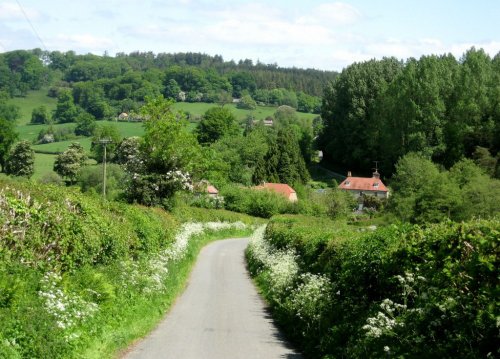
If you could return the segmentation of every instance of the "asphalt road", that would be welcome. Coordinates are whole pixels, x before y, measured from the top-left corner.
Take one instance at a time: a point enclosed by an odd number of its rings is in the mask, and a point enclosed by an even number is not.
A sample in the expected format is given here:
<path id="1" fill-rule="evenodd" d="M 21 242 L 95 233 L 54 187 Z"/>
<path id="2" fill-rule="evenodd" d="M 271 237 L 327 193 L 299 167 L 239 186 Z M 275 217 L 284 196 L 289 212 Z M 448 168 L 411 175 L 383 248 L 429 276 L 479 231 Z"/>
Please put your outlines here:
<path id="1" fill-rule="evenodd" d="M 274 325 L 245 268 L 244 253 L 248 241 L 244 239 L 230 239 L 215 242 L 205 247 L 200 254 L 185 291 L 165 318 L 151 334 L 132 348 L 123 358 L 130 359 L 162 358 L 183 359 L 222 359 L 226 358 L 237 359 L 257 358 L 262 359 L 282 358 L 297 359 L 302 358 L 288 346 Z"/>

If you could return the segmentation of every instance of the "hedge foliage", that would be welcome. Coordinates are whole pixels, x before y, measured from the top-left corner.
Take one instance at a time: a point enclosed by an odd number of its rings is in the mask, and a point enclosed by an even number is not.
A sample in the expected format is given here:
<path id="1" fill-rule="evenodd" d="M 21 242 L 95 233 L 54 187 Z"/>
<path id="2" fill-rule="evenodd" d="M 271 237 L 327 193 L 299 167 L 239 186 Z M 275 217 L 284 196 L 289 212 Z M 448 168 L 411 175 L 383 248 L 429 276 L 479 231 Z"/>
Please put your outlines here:
<path id="1" fill-rule="evenodd" d="M 178 220 L 165 212 L 144 207 L 130 206 L 114 202 L 103 202 L 97 197 L 92 197 L 57 186 L 40 185 L 33 183 L 8 183 L 0 183 L 0 222 L 4 224 L 0 229 L 0 259 L 18 261 L 36 268 L 70 270 L 80 266 L 103 264 L 122 258 L 134 257 L 140 252 L 150 252 L 157 251 L 171 241 L 178 225 Z"/>
<path id="2" fill-rule="evenodd" d="M 498 328 L 500 288 L 498 278 L 500 230 L 500 220 L 479 220 L 462 223 L 447 222 L 424 227 L 405 225 L 395 225 L 374 231 L 363 232 L 350 230 L 334 222 L 318 223 L 316 219 L 296 216 L 279 216 L 273 218 L 267 228 L 261 244 L 251 244 L 247 253 L 250 268 L 271 304 L 275 316 L 291 338 L 296 341 L 310 358 L 374 358 L 381 357 L 430 358 L 471 358 L 500 356 Z M 284 264 L 287 252 L 289 260 L 294 260 L 298 266 L 279 267 L 266 261 L 266 256 L 277 256 Z M 281 292 L 276 290 L 277 277 L 286 277 L 285 272 L 291 269 L 295 273 Z M 270 254 L 262 255 L 262 247 Z"/>
<path id="3" fill-rule="evenodd" d="M 98 196 L 89 196 L 68 188 L 0 178 L 0 358 L 96 358 L 115 357 L 116 351 L 151 330 L 182 289 L 200 248 L 210 240 L 250 233 L 251 217 L 222 211 L 189 210 L 185 208 L 175 215 L 158 209 L 105 201 Z"/>

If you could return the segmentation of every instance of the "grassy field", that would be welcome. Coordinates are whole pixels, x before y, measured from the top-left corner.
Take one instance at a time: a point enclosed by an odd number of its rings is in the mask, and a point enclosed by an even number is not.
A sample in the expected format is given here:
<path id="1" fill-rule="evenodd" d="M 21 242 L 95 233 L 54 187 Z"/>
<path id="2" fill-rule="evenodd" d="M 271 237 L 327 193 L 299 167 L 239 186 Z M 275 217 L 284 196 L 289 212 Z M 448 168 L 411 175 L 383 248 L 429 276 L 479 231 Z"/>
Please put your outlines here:
<path id="1" fill-rule="evenodd" d="M 52 172 L 55 159 L 55 155 L 36 153 L 35 156 L 35 161 L 34 165 L 35 171 L 33 177 L 35 179 L 39 179 L 41 178 L 48 173 Z"/>
<path id="2" fill-rule="evenodd" d="M 226 105 L 235 115 L 238 120 L 242 121 L 250 114 L 258 120 L 264 119 L 269 116 L 272 116 L 276 111 L 277 107 L 265 106 L 259 106 L 253 111 L 249 110 L 239 109 L 233 104 Z M 174 109 L 183 111 L 190 114 L 193 117 L 200 117 L 210 108 L 218 106 L 217 104 L 209 103 L 196 103 L 178 102 L 173 105 Z M 318 116 L 314 114 L 297 112 L 298 118 L 313 119 Z"/>
<path id="3" fill-rule="evenodd" d="M 32 110 L 42 105 L 45 105 L 50 113 L 56 109 L 57 99 L 53 98 L 47 96 L 48 88 L 44 88 L 34 91 L 29 91 L 25 97 L 16 97 L 9 101 L 13 104 L 19 106 L 21 115 L 18 121 L 19 125 L 24 125 L 29 123 L 31 119 Z"/>
<path id="4" fill-rule="evenodd" d="M 50 113 L 56 108 L 57 100 L 47 96 L 48 88 L 43 88 L 36 91 L 31 91 L 24 97 L 20 97 L 10 100 L 12 104 L 19 106 L 21 115 L 18 121 L 17 131 L 19 135 L 19 139 L 34 142 L 41 130 L 48 127 L 50 125 L 34 125 L 30 124 L 32 110 L 44 104 Z M 62 152 L 73 142 L 79 142 L 89 152 L 91 145 L 91 138 L 76 138 L 69 140 L 47 144 L 35 145 L 33 147 L 35 151 L 45 153 L 36 153 L 34 178 L 40 178 L 52 170 L 55 158 L 55 154 Z M 191 121 L 189 125 L 189 130 L 194 130 L 198 119 L 210 108 L 218 106 L 217 104 L 209 103 L 194 103 L 180 102 L 174 104 L 173 108 L 178 111 L 182 111 L 190 115 Z M 226 105 L 235 115 L 239 121 L 243 121 L 248 115 L 252 115 L 255 119 L 260 120 L 273 115 L 278 107 L 263 106 L 259 106 L 253 111 L 240 109 L 236 108 L 235 103 Z M 112 124 L 117 127 L 122 137 L 141 136 L 144 132 L 142 123 L 134 122 L 126 122 L 98 121 L 99 124 Z M 65 124 L 56 124 L 52 125 L 54 129 L 69 128 L 74 129 L 75 123 L 67 123 Z M 313 114 L 296 112 L 299 118 L 312 119 L 318 115 Z"/>

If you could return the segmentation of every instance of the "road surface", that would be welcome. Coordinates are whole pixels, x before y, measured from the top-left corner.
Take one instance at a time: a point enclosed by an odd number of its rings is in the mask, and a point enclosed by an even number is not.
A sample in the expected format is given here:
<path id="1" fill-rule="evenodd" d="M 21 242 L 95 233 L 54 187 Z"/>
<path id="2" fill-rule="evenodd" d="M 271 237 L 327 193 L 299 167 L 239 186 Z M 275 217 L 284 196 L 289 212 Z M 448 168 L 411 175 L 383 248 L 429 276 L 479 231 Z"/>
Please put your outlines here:
<path id="1" fill-rule="evenodd" d="M 288 346 L 274 325 L 245 268 L 244 250 L 249 242 L 245 239 L 230 239 L 214 242 L 202 249 L 185 291 L 159 326 L 147 337 L 135 345 L 123 358 L 130 359 L 170 358 L 175 359 L 245 359 L 302 358 Z"/>

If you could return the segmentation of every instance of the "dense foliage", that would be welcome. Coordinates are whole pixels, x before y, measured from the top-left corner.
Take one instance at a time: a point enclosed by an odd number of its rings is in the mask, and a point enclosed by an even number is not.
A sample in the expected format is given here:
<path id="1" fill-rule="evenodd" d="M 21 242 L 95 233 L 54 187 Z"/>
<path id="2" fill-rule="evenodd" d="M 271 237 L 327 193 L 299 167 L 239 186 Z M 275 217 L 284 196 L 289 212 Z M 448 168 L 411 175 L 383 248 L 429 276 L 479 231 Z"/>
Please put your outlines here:
<path id="1" fill-rule="evenodd" d="M 472 160 L 463 159 L 454 164 L 449 171 L 442 170 L 428 158 L 416 153 L 410 153 L 400 159 L 396 165 L 396 171 L 391 184 L 394 193 L 389 202 L 389 209 L 399 218 L 404 221 L 423 224 L 443 221 L 449 219 L 456 221 L 467 220 L 474 218 L 490 218 L 500 215 L 500 208 L 498 204 L 500 197 L 500 180 L 491 178 L 484 169 L 475 164 Z"/>
<path id="2" fill-rule="evenodd" d="M 30 143 L 27 141 L 20 141 L 12 148 L 7 159 L 6 164 L 5 172 L 10 175 L 30 178 L 34 172 L 34 163 L 35 155 Z"/>
<path id="3" fill-rule="evenodd" d="M 114 357 L 116 351 L 125 347 L 135 338 L 143 335 L 152 328 L 182 289 L 197 252 L 219 230 L 219 236 L 232 236 L 245 233 L 247 225 L 254 221 L 247 216 L 221 211 L 178 209 L 178 214 L 172 215 L 158 209 L 126 205 L 122 203 L 105 201 L 63 187 L 40 185 L 30 182 L 0 181 L 0 297 L 0 358 L 35 358 Z M 199 222 L 181 224 L 187 221 Z"/>
<path id="4" fill-rule="evenodd" d="M 388 174 L 392 173 L 397 159 L 409 152 L 419 152 L 429 157 L 435 162 L 450 167 L 463 157 L 471 158 L 477 146 L 485 148 L 495 157 L 500 151 L 500 121 L 498 87 L 500 76 L 500 55 L 491 59 L 484 51 L 471 48 L 458 62 L 452 55 L 436 56 L 423 56 L 419 60 L 410 59 L 403 63 L 393 58 L 356 63 L 346 68 L 325 92 L 322 111 L 325 128 L 319 140 L 327 158 L 332 162 L 343 167 L 368 171 L 376 160 L 381 162 L 380 167 Z"/>
<path id="5" fill-rule="evenodd" d="M 418 358 L 422 357 L 461 358 L 494 357 L 499 354 L 497 320 L 499 313 L 495 302 L 499 289 L 497 271 L 499 263 L 498 251 L 500 224 L 498 220 L 457 223 L 443 223 L 425 228 L 414 226 L 393 226 L 372 232 L 353 232 L 340 223 L 320 223 L 317 219 L 287 216 L 274 218 L 263 233 L 254 237 L 247 252 L 250 269 L 270 303 L 274 314 L 289 336 L 297 342 L 309 357 L 383 358 L 388 356 Z"/>

